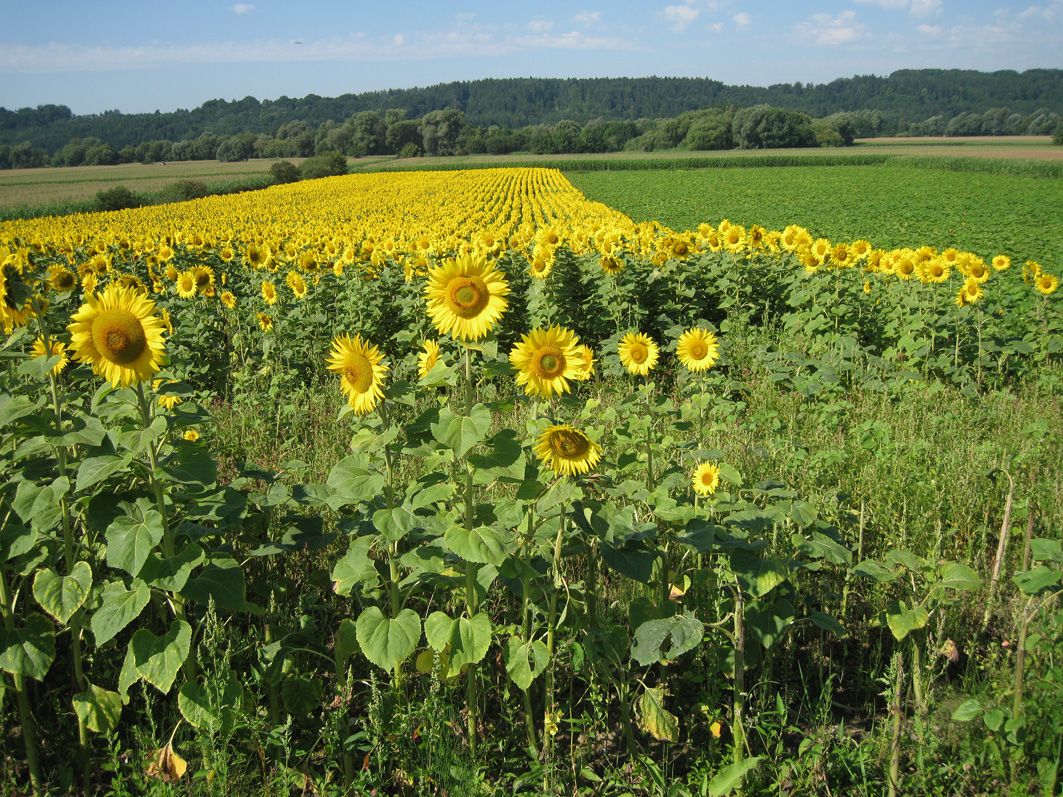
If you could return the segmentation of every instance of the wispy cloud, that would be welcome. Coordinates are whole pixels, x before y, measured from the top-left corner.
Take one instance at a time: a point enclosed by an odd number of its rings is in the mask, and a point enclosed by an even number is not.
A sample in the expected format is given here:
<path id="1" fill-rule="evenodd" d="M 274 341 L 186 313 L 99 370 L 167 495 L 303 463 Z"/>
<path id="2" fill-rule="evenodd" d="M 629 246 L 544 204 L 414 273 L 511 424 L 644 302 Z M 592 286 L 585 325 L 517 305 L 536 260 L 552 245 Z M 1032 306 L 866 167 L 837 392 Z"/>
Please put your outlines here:
<path id="1" fill-rule="evenodd" d="M 752 23 L 752 16 L 747 12 L 740 12 L 732 15 L 732 20 L 738 29 L 748 29 Z"/>
<path id="2" fill-rule="evenodd" d="M 549 31 L 554 27 L 554 23 L 552 21 L 542 20 L 534 20 L 528 23 L 527 28 L 531 33 L 545 33 Z"/>
<path id="3" fill-rule="evenodd" d="M 855 0 L 856 4 L 867 5 L 874 5 L 887 10 L 905 11 L 914 16 L 927 16 L 940 13 L 942 5 L 942 0 Z"/>
<path id="4" fill-rule="evenodd" d="M 580 25 L 589 26 L 595 25 L 601 22 L 602 15 L 602 11 L 580 11 L 572 17 L 572 21 Z"/>
<path id="5" fill-rule="evenodd" d="M 855 11 L 847 10 L 834 17 L 829 14 L 821 13 L 813 14 L 809 20 L 796 26 L 794 33 L 801 41 L 826 46 L 838 46 L 852 43 L 868 37 L 867 29 L 865 25 L 857 21 Z"/>
<path id="6" fill-rule="evenodd" d="M 239 16 L 246 15 L 252 12 L 255 8 L 254 4 L 244 3 L 237 3 L 232 6 L 233 13 Z"/>
<path id="7" fill-rule="evenodd" d="M 695 7 L 692 3 L 687 2 L 682 4 L 665 6 L 661 14 L 675 31 L 683 31 L 693 23 L 697 19 L 700 14 L 700 9 Z"/>
<path id="8" fill-rule="evenodd" d="M 557 33 L 543 30 L 514 35 L 474 25 L 464 25 L 459 29 L 428 33 L 400 33 L 387 36 L 371 37 L 361 33 L 296 44 L 290 41 L 262 40 L 247 42 L 218 41 L 186 45 L 149 41 L 137 45 L 112 47 L 59 43 L 36 45 L 0 43 L 0 73 L 15 74 L 85 71 L 119 71 L 198 64 L 247 63 L 422 61 L 456 57 L 496 57 L 538 50 L 632 51 L 641 49 L 640 44 L 618 37 L 590 35 L 579 31 Z"/>

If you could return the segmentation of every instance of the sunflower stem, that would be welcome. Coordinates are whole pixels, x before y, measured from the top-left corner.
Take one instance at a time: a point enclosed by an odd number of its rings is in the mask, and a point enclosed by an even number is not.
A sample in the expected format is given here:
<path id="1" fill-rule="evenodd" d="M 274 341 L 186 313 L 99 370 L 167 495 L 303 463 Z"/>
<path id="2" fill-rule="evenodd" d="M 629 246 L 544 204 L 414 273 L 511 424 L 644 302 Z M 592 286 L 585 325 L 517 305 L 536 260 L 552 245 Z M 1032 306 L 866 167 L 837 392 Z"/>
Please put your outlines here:
<path id="1" fill-rule="evenodd" d="M 478 682 L 476 667 L 470 667 L 467 678 L 467 732 L 470 750 L 474 755 L 477 747 Z M 467 614 L 470 619 L 474 616 L 478 608 L 478 596 L 476 580 L 477 567 L 475 563 L 466 561 L 465 566 L 465 606 Z M 471 535 L 474 516 L 474 468 L 466 457 L 465 468 L 465 532 Z M 475 400 L 475 385 L 473 381 L 470 349 L 467 345 L 464 352 L 465 366 L 465 415 L 471 416 Z"/>
<path id="2" fill-rule="evenodd" d="M 26 691 L 25 679 L 21 673 L 11 673 L 19 714 L 27 765 L 29 769 L 31 790 L 34 795 L 38 794 L 40 787 L 40 772 L 36 739 L 36 730 Z M 11 634 L 14 630 L 13 607 L 3 566 L 0 566 L 0 612 L 5 630 Z"/>
<path id="3" fill-rule="evenodd" d="M 154 496 L 157 509 L 161 517 L 163 530 L 162 547 L 164 556 L 169 559 L 173 558 L 175 553 L 174 543 L 162 485 L 157 476 L 158 470 L 157 450 L 154 443 L 148 443 L 147 450 L 150 471 L 149 482 Z M 143 428 L 146 432 L 152 422 L 152 410 L 142 382 L 136 382 L 136 390 Z M 169 595 L 175 618 L 179 620 L 186 620 L 184 596 L 173 590 Z M 187 680 L 194 680 L 198 668 L 196 652 L 193 645 L 188 657 L 181 666 Z"/>

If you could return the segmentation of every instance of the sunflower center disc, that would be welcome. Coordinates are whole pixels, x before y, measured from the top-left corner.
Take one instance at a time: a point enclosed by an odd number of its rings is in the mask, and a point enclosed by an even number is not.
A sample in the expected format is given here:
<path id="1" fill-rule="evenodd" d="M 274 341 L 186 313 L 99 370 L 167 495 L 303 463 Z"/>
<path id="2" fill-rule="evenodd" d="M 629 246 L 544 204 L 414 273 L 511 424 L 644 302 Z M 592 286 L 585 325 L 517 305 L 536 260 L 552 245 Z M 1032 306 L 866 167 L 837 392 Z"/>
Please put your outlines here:
<path id="1" fill-rule="evenodd" d="M 641 363 L 645 361 L 648 353 L 647 348 L 640 344 L 631 347 L 629 354 L 631 360 L 636 363 Z"/>
<path id="2" fill-rule="evenodd" d="M 147 347 L 146 335 L 139 318 L 127 310 L 114 308 L 100 312 L 92 326 L 92 338 L 97 351 L 107 360 L 122 365 L 126 365 L 137 360 Z"/>
<path id="3" fill-rule="evenodd" d="M 480 280 L 467 277 L 453 279 L 449 292 L 450 303 L 452 311 L 461 318 L 468 319 L 474 318 L 480 314 L 487 305 L 490 297 L 485 285 Z"/>
<path id="4" fill-rule="evenodd" d="M 343 373 L 348 382 L 357 393 L 364 393 L 368 391 L 372 384 L 373 378 L 372 369 L 370 363 L 362 357 L 347 363 Z"/>
<path id="5" fill-rule="evenodd" d="M 539 360 L 539 369 L 543 377 L 550 378 L 555 378 L 561 375 L 565 368 L 565 362 L 564 357 L 560 352 L 550 349 L 541 354 Z"/>
<path id="6" fill-rule="evenodd" d="M 555 433 L 551 441 L 552 446 L 556 454 L 565 459 L 576 459 L 582 457 L 588 450 L 588 441 L 580 435 L 562 431 Z"/>
<path id="7" fill-rule="evenodd" d="M 689 353 L 692 358 L 698 360 L 703 359 L 707 353 L 707 346 L 701 341 L 697 341 L 692 343 L 689 349 Z"/>

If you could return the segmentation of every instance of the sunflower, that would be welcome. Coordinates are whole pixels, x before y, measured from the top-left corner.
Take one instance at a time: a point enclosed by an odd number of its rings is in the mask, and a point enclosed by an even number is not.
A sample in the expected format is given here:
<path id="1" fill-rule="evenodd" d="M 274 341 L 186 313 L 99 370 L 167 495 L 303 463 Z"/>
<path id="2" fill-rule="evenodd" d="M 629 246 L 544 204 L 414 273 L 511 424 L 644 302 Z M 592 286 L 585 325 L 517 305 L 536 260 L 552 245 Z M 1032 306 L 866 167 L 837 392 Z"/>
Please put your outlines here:
<path id="1" fill-rule="evenodd" d="M 168 384 L 174 384 L 173 380 L 156 379 L 152 383 L 152 387 L 157 395 L 157 400 L 160 406 L 171 411 L 176 406 L 181 403 L 183 399 L 181 395 L 162 393 L 159 390 Z"/>
<path id="2" fill-rule="evenodd" d="M 1037 278 L 1035 282 L 1036 290 L 1044 296 L 1048 296 L 1057 290 L 1059 283 L 1059 277 L 1046 272 L 1042 272 Z"/>
<path id="3" fill-rule="evenodd" d="M 219 297 L 222 304 L 228 309 L 234 309 L 237 304 L 236 296 L 230 291 L 226 290 Z"/>
<path id="4" fill-rule="evenodd" d="M 683 333 L 678 339 L 676 352 L 681 363 L 689 370 L 696 373 L 708 370 L 717 362 L 719 355 L 719 345 L 715 334 L 710 331 L 695 327 Z"/>
<path id="5" fill-rule="evenodd" d="M 45 341 L 44 336 L 38 336 L 32 345 L 31 352 L 31 356 L 36 359 L 41 358 L 46 359 L 53 356 L 58 356 L 59 360 L 50 370 L 51 375 L 58 376 L 65 368 L 69 362 L 69 358 L 66 351 L 66 345 L 62 342 L 56 339 L 51 339 L 50 343 Z"/>
<path id="6" fill-rule="evenodd" d="M 958 307 L 962 307 L 977 303 L 984 297 L 984 292 L 979 282 L 973 279 L 968 278 L 958 292 L 955 303 Z"/>
<path id="7" fill-rule="evenodd" d="M 540 255 L 533 258 L 529 264 L 529 270 L 531 275 L 538 279 L 545 279 L 549 274 L 552 269 L 553 262 Z"/>
<path id="8" fill-rule="evenodd" d="M 639 332 L 628 332 L 620 341 L 618 345 L 618 354 L 622 364 L 631 374 L 645 376 L 657 365 L 659 349 L 656 343 L 646 335 Z"/>
<path id="9" fill-rule="evenodd" d="M 610 254 L 602 254 L 600 261 L 600 266 L 603 271 L 610 276 L 614 276 L 620 272 L 624 266 L 624 262 L 617 256 Z"/>
<path id="10" fill-rule="evenodd" d="M 178 275 L 175 285 L 178 296 L 184 299 L 189 299 L 195 296 L 197 292 L 197 284 L 195 275 L 193 270 L 187 270 Z"/>
<path id="11" fill-rule="evenodd" d="M 344 334 L 333 339 L 332 348 L 328 360 L 328 369 L 340 375 L 341 379 L 340 386 L 355 414 L 364 414 L 372 410 L 383 397 L 382 385 L 389 367 L 381 363 L 382 356 L 377 347 L 364 342 L 361 337 Z"/>
<path id="12" fill-rule="evenodd" d="M 193 429 L 187 429 L 183 435 L 183 439 L 190 442 L 197 442 L 200 438 L 200 434 L 197 430 Z"/>
<path id="13" fill-rule="evenodd" d="M 539 437 L 534 447 L 534 452 L 538 458 L 559 476 L 568 476 L 586 473 L 600 461 L 602 448 L 581 431 L 567 425 L 554 425 L 547 428 Z"/>
<path id="14" fill-rule="evenodd" d="M 994 257 L 991 262 L 992 266 L 995 271 L 1002 271 L 1006 270 L 1010 267 L 1011 263 L 1010 257 L 1006 255 L 1001 254 Z"/>
<path id="15" fill-rule="evenodd" d="M 588 346 L 584 344 L 580 344 L 575 347 L 578 357 L 577 364 L 579 371 L 573 378 L 579 381 L 587 381 L 593 376 L 594 370 L 594 357 L 593 350 Z"/>
<path id="16" fill-rule="evenodd" d="M 297 299 L 304 299 L 307 295 L 308 289 L 305 281 L 296 271 L 289 271 L 286 278 L 286 283 Z"/>
<path id="17" fill-rule="evenodd" d="M 692 475 L 692 485 L 696 494 L 702 496 L 707 496 L 715 493 L 720 483 L 720 469 L 715 463 L 709 462 L 703 462 L 696 467 Z"/>
<path id="18" fill-rule="evenodd" d="M 71 347 L 77 360 L 91 363 L 96 374 L 110 381 L 112 385 L 126 387 L 150 378 L 160 367 L 165 357 L 163 322 L 154 314 L 155 304 L 144 295 L 135 293 L 115 283 L 107 286 L 101 294 L 88 296 L 85 303 L 72 316 L 68 329 L 71 334 Z"/>
<path id="19" fill-rule="evenodd" d="M 57 292 L 64 293 L 72 291 L 77 285 L 77 279 L 75 275 L 72 271 L 61 265 L 56 264 L 50 267 L 48 271 L 48 282 L 50 287 Z"/>
<path id="20" fill-rule="evenodd" d="M 440 349 L 437 341 L 433 340 L 425 340 L 422 345 L 422 350 L 418 355 L 417 359 L 418 365 L 418 374 L 420 378 L 425 378 L 439 361 Z"/>
<path id="21" fill-rule="evenodd" d="M 273 330 L 273 320 L 271 316 L 262 312 L 258 312 L 256 316 L 260 329 L 264 332 L 269 332 Z"/>
<path id="22" fill-rule="evenodd" d="M 263 298 L 267 305 L 274 305 L 277 300 L 277 292 L 276 287 L 272 281 L 263 281 L 261 284 L 261 293 Z"/>
<path id="23" fill-rule="evenodd" d="M 569 380 L 577 379 L 582 369 L 582 359 L 577 351 L 578 340 L 574 332 L 555 325 L 548 330 L 532 329 L 511 351 L 509 357 L 511 366 L 518 371 L 516 379 L 518 385 L 523 385 L 527 394 L 547 398 L 569 392 Z"/>
<path id="24" fill-rule="evenodd" d="M 247 263 L 254 269 L 261 269 L 266 267 L 269 263 L 272 257 L 272 253 L 269 247 L 264 244 L 251 244 L 247 249 L 244 256 Z"/>
<path id="25" fill-rule="evenodd" d="M 450 334 L 461 340 L 476 340 L 485 337 L 508 307 L 505 297 L 509 292 L 509 287 L 503 274 L 480 255 L 466 254 L 429 270 L 425 293 L 428 315 L 441 334 Z"/>

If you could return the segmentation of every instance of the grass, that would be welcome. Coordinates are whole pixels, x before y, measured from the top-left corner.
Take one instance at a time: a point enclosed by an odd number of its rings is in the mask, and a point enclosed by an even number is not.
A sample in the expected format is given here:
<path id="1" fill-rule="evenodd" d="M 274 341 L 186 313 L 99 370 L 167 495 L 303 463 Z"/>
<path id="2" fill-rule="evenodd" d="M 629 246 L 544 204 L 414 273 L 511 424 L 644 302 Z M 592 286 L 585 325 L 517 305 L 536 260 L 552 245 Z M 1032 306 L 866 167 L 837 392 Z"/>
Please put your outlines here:
<path id="1" fill-rule="evenodd" d="M 1063 227 L 1052 221 L 1063 218 L 1063 182 L 1026 176 L 918 168 L 903 160 L 872 166 L 800 166 L 787 169 L 663 170 L 632 172 L 567 172 L 569 179 L 591 199 L 601 201 L 639 220 L 658 220 L 675 229 L 692 229 L 702 222 L 716 223 L 725 218 L 745 225 L 756 223 L 778 230 L 793 222 L 805 226 L 814 234 L 841 241 L 866 238 L 879 247 L 919 246 L 956 247 L 989 256 L 1004 252 L 1016 260 L 1039 259 L 1052 269 L 1058 252 L 1063 250 Z"/>

